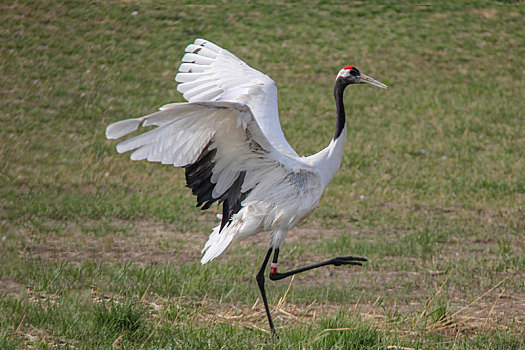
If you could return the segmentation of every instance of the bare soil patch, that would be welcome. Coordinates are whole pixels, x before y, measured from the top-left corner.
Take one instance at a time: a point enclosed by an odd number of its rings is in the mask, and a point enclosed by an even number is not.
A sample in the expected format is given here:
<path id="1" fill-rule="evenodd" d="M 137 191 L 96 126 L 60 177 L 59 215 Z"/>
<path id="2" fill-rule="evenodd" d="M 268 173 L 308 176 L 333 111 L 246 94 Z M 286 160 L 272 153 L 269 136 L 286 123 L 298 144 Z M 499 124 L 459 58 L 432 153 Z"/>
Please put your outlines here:
<path id="1" fill-rule="evenodd" d="M 84 233 L 76 223 L 68 223 L 64 231 L 59 234 L 53 233 L 47 234 L 44 238 L 40 235 L 36 236 L 27 232 L 19 232 L 22 236 L 27 237 L 26 242 L 27 247 L 23 253 L 37 258 L 74 262 L 79 262 L 89 259 L 99 261 L 114 262 L 118 261 L 140 263 L 183 262 L 200 259 L 200 251 L 207 238 L 207 234 L 198 232 L 178 232 L 175 225 L 152 221 L 139 221 L 129 222 L 119 221 L 114 223 L 119 226 L 130 226 L 126 233 L 122 232 L 109 233 L 98 237 L 91 233 Z"/>

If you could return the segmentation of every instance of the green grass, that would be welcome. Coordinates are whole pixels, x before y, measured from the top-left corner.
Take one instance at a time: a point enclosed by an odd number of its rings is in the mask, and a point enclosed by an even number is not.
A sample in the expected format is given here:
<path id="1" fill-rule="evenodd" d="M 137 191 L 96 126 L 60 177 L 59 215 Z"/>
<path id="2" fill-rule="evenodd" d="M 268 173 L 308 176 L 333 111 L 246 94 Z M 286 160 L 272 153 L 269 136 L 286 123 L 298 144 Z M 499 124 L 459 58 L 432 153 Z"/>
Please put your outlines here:
<path id="1" fill-rule="evenodd" d="M 525 125 L 524 121 L 525 5 L 513 3 L 382 4 L 320 5 L 298 2 L 286 5 L 205 5 L 138 2 L 8 2 L 1 3 L 0 37 L 0 348 L 156 348 L 388 349 L 393 346 L 417 349 L 525 349 L 525 264 L 523 238 L 525 230 Z M 186 44 L 201 36 L 226 48 L 274 79 L 278 85 L 281 122 L 288 141 L 301 154 L 309 155 L 328 145 L 335 123 L 332 82 L 340 67 L 350 64 L 390 86 L 387 91 L 359 85 L 348 89 L 345 98 L 349 120 L 348 143 L 341 167 L 314 214 L 289 235 L 279 258 L 284 270 L 339 255 L 355 254 L 370 259 L 363 268 L 328 268 L 297 276 L 294 280 L 266 284 L 281 340 L 270 338 L 254 278 L 267 246 L 265 234 L 236 246 L 208 265 L 200 266 L 199 253 L 220 209 L 200 211 L 185 184 L 183 170 L 132 160 L 115 152 L 115 143 L 104 138 L 105 127 L 112 122 L 149 113 L 166 103 L 183 101 L 173 80 Z"/>

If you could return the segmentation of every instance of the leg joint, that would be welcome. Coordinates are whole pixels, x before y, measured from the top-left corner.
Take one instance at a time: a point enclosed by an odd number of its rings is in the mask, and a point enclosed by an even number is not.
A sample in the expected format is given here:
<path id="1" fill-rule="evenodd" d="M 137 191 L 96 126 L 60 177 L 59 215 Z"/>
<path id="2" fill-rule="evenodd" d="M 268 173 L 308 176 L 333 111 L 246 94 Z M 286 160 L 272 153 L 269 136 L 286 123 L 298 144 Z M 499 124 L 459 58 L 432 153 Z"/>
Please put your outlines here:
<path id="1" fill-rule="evenodd" d="M 264 274 L 258 273 L 256 276 L 256 281 L 257 281 L 259 285 L 264 285 L 264 281 L 265 277 Z"/>

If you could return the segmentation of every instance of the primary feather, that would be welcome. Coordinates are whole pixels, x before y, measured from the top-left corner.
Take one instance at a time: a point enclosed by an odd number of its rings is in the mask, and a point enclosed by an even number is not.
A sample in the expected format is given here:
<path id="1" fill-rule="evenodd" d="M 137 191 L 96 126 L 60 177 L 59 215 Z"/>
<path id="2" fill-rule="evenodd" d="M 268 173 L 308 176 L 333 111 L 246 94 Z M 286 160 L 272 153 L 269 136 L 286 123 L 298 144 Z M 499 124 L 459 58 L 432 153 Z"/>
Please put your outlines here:
<path id="1" fill-rule="evenodd" d="M 260 126 L 262 131 L 272 145 L 279 151 L 297 155 L 285 138 L 279 122 L 277 99 L 277 87 L 274 81 L 266 75 L 252 68 L 233 54 L 204 39 L 196 39 L 194 43 L 186 47 L 186 55 L 182 58 L 183 62 L 175 79 L 179 84 L 177 88 L 188 102 L 211 101 L 227 101 L 236 102 L 247 105 Z"/>

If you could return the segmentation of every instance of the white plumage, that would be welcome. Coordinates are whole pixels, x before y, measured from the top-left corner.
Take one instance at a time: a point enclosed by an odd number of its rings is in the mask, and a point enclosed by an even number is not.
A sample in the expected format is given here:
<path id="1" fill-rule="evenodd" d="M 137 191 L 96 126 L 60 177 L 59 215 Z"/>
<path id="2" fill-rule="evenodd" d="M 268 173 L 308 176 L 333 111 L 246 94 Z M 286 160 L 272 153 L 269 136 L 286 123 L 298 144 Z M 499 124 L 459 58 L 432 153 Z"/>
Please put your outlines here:
<path id="1" fill-rule="evenodd" d="M 160 111 L 145 117 L 118 122 L 109 126 L 106 133 L 108 138 L 115 138 L 134 131 L 142 122 L 143 126 L 157 126 L 157 128 L 134 137 L 118 144 L 117 149 L 119 153 L 135 150 L 131 155 L 131 159 L 152 161 L 183 167 L 196 162 L 199 156 L 208 145 L 208 149 L 215 150 L 215 161 L 212 168 L 211 181 L 214 184 L 211 195 L 213 199 L 218 199 L 226 193 L 238 178 L 241 172 L 245 172 L 244 180 L 241 185 L 240 192 L 248 194 L 242 202 L 242 209 L 231 218 L 231 222 L 219 232 L 220 225 L 214 229 L 203 251 L 202 263 L 206 263 L 222 253 L 233 240 L 244 238 L 261 231 L 275 229 L 273 233 L 274 245 L 280 245 L 288 230 L 308 214 L 317 204 L 322 192 L 318 173 L 304 158 L 294 157 L 282 154 L 273 147 L 263 133 L 250 110 L 247 106 L 234 102 L 195 102 L 191 103 L 172 104 Z"/>
<path id="2" fill-rule="evenodd" d="M 119 138 L 136 130 L 139 125 L 158 127 L 122 142 L 116 147 L 119 153 L 135 150 L 131 155 L 131 160 L 144 160 L 182 167 L 195 163 L 206 148 L 216 150 L 211 180 L 214 185 L 211 195 L 216 201 L 229 190 L 241 172 L 246 172 L 239 192 L 247 194 L 241 204 L 242 208 L 230 218 L 231 222 L 220 231 L 221 224 L 214 229 L 203 250 L 204 255 L 201 262 L 206 263 L 221 254 L 232 241 L 241 239 L 262 231 L 271 230 L 271 245 L 279 248 L 290 229 L 314 210 L 326 186 L 339 167 L 345 136 L 333 141 L 326 149 L 311 157 L 299 157 L 285 139 L 280 126 L 277 108 L 277 89 L 275 83 L 267 76 L 251 68 L 231 53 L 203 39 L 198 39 L 188 46 L 176 79 L 180 83 L 177 88 L 190 103 L 175 103 L 163 106 L 160 111 L 144 117 L 119 121 L 107 127 L 106 136 L 111 139 Z"/>

